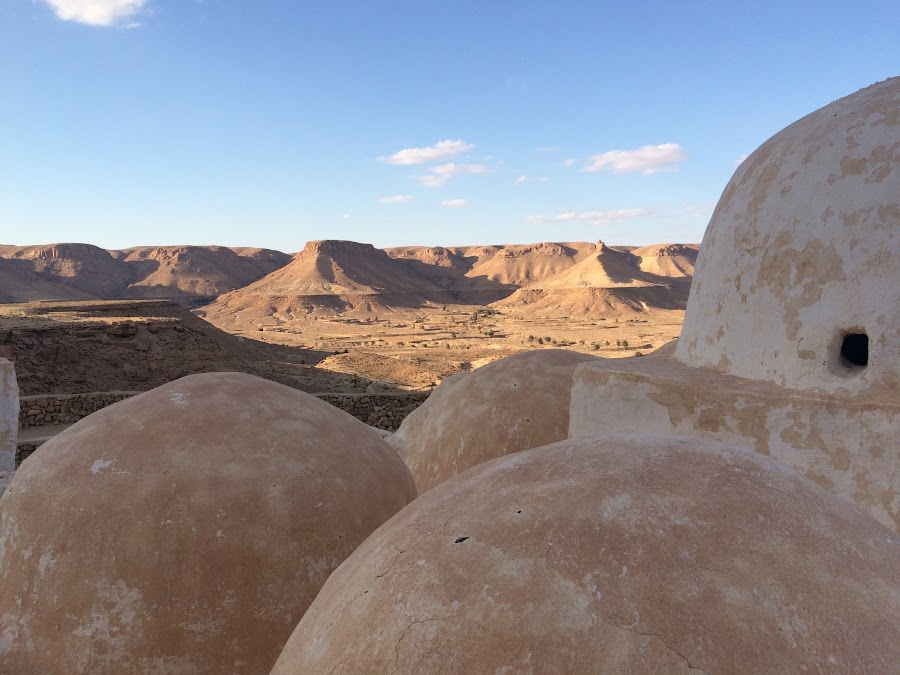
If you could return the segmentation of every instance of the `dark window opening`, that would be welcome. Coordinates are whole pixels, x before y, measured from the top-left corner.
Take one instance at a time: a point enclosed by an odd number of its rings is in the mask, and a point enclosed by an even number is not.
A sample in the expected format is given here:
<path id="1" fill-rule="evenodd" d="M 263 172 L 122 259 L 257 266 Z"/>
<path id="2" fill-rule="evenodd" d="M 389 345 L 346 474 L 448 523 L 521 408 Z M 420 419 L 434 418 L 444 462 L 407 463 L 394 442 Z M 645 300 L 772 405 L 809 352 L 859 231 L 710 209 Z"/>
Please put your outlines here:
<path id="1" fill-rule="evenodd" d="M 868 346 L 869 340 L 867 334 L 863 333 L 850 333 L 845 335 L 842 342 L 840 351 L 842 359 L 847 366 L 854 367 L 865 367 L 868 362 Z"/>

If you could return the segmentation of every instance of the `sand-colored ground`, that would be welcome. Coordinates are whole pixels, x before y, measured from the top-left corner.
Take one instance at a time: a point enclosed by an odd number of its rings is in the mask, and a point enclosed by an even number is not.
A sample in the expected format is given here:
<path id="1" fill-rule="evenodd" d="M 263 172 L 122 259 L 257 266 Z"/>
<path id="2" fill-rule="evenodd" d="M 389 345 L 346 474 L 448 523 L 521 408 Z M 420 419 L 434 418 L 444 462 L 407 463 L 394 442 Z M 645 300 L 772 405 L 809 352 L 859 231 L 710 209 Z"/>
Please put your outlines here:
<path id="1" fill-rule="evenodd" d="M 553 316 L 525 315 L 512 311 L 466 306 L 442 306 L 401 314 L 393 311 L 390 318 L 301 315 L 290 318 L 278 314 L 262 318 L 243 318 L 239 315 L 214 321 L 219 327 L 233 334 L 267 343 L 288 345 L 335 353 L 316 364 L 320 368 L 414 389 L 429 388 L 449 375 L 471 370 L 502 357 L 532 349 L 563 348 L 610 358 L 632 357 L 650 352 L 679 335 L 684 314 L 681 310 L 660 310 L 617 317 Z"/>

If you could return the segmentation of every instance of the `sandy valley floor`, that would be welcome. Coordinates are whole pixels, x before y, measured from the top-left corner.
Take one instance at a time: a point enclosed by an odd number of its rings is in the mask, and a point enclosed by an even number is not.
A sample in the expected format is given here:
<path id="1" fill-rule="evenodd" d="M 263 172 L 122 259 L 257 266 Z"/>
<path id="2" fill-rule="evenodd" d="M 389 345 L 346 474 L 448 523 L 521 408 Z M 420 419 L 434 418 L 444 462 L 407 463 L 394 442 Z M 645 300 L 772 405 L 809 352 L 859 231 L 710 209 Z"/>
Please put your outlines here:
<path id="1" fill-rule="evenodd" d="M 235 335 L 272 344 L 282 344 L 336 353 L 317 363 L 317 367 L 406 388 L 422 389 L 431 387 L 447 376 L 476 368 L 499 358 L 530 349 L 564 348 L 609 358 L 633 357 L 648 353 L 679 335 L 684 311 L 663 310 L 612 317 L 523 316 L 513 311 L 499 311 L 484 307 L 473 311 L 473 306 L 447 306 L 428 308 L 408 313 L 391 313 L 390 318 L 374 315 L 364 318 L 305 315 L 286 316 L 278 314 L 260 319 L 244 319 L 239 315 L 223 320 L 212 319 L 218 327 Z"/>

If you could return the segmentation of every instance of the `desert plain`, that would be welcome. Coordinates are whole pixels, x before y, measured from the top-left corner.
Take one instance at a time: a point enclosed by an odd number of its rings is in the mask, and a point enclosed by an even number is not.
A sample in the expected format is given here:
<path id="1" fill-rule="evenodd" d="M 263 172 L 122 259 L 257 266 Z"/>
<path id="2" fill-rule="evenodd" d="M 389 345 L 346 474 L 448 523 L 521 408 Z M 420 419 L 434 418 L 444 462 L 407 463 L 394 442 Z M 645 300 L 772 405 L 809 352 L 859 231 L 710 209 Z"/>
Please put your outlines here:
<path id="1" fill-rule="evenodd" d="M 430 389 L 452 374 L 470 371 L 497 359 L 527 350 L 561 348 L 612 358 L 640 357 L 678 336 L 699 246 L 681 243 L 634 247 L 582 242 L 378 249 L 368 244 L 328 240 L 310 242 L 295 256 L 267 249 L 212 246 L 171 246 L 109 251 L 83 243 L 0 248 L 0 350 L 17 361 L 18 378 L 25 394 L 146 389 L 191 373 L 227 370 L 249 372 L 308 391 L 356 392 Z"/>

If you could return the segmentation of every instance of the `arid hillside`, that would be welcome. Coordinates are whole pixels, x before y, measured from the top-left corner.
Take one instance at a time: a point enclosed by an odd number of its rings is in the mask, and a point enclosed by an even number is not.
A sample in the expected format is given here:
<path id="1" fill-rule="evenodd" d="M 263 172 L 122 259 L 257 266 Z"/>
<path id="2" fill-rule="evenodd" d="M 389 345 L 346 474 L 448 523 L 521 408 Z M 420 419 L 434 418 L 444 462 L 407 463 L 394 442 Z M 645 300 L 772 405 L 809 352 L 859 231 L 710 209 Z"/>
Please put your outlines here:
<path id="1" fill-rule="evenodd" d="M 309 243 L 289 264 L 253 284 L 224 295 L 196 312 L 229 333 L 267 342 L 331 352 L 317 367 L 397 386 L 426 389 L 453 373 L 469 371 L 504 356 L 532 349 L 560 347 L 611 358 L 632 356 L 650 352 L 678 335 L 683 318 L 698 246 L 670 244 L 639 248 L 577 242 L 546 242 L 528 245 L 452 247 L 403 247 L 380 250 L 355 242 L 321 241 Z"/>
<path id="2" fill-rule="evenodd" d="M 177 302 L 161 300 L 97 301 L 39 302 L 0 306 L 0 355 L 15 361 L 17 379 L 23 395 L 149 389 L 188 374 L 219 371 L 238 371 L 254 374 L 306 391 L 329 391 L 346 389 L 350 379 L 312 366 L 328 354 L 278 345 L 269 345 L 228 334 L 198 318 Z"/>
<path id="3" fill-rule="evenodd" d="M 632 250 L 612 248 L 603 244 L 546 242 L 528 245 L 456 247 L 405 247 L 380 250 L 366 244 L 340 241 L 313 241 L 287 265 L 250 285 L 225 294 L 203 310 L 209 319 L 220 322 L 240 315 L 247 321 L 271 316 L 288 321 L 302 315 L 350 316 L 359 318 L 434 307 L 466 305 L 516 307 L 522 311 L 562 309 L 567 313 L 606 315 L 611 312 L 641 312 L 656 309 L 684 309 L 697 246 L 665 245 Z"/>
<path id="4" fill-rule="evenodd" d="M 0 302 L 6 303 L 45 300 L 90 300 L 176 298 L 195 304 L 207 302 L 221 294 L 253 282 L 289 262 L 291 258 L 288 254 L 266 249 L 241 248 L 234 249 L 218 246 L 180 246 L 146 247 L 110 251 L 88 244 L 64 243 L 48 245 L 17 247 L 0 245 Z"/>
<path id="5" fill-rule="evenodd" d="M 20 247 L 0 246 L 0 303 L 31 303 L 1 307 L 0 345 L 14 352 L 26 391 L 82 391 L 86 389 L 144 388 L 190 372 L 229 369 L 258 373 L 303 389 L 358 391 L 374 380 L 390 388 L 428 389 L 443 378 L 525 350 L 560 347 L 611 358 L 647 353 L 679 335 L 698 249 L 696 245 L 669 244 L 641 247 L 610 247 L 601 242 L 544 242 L 526 245 L 379 248 L 351 241 L 312 241 L 294 257 L 271 250 L 186 246 L 146 247 L 110 251 L 83 244 Z M 151 299 L 177 300 L 163 305 L 133 303 Z"/>

